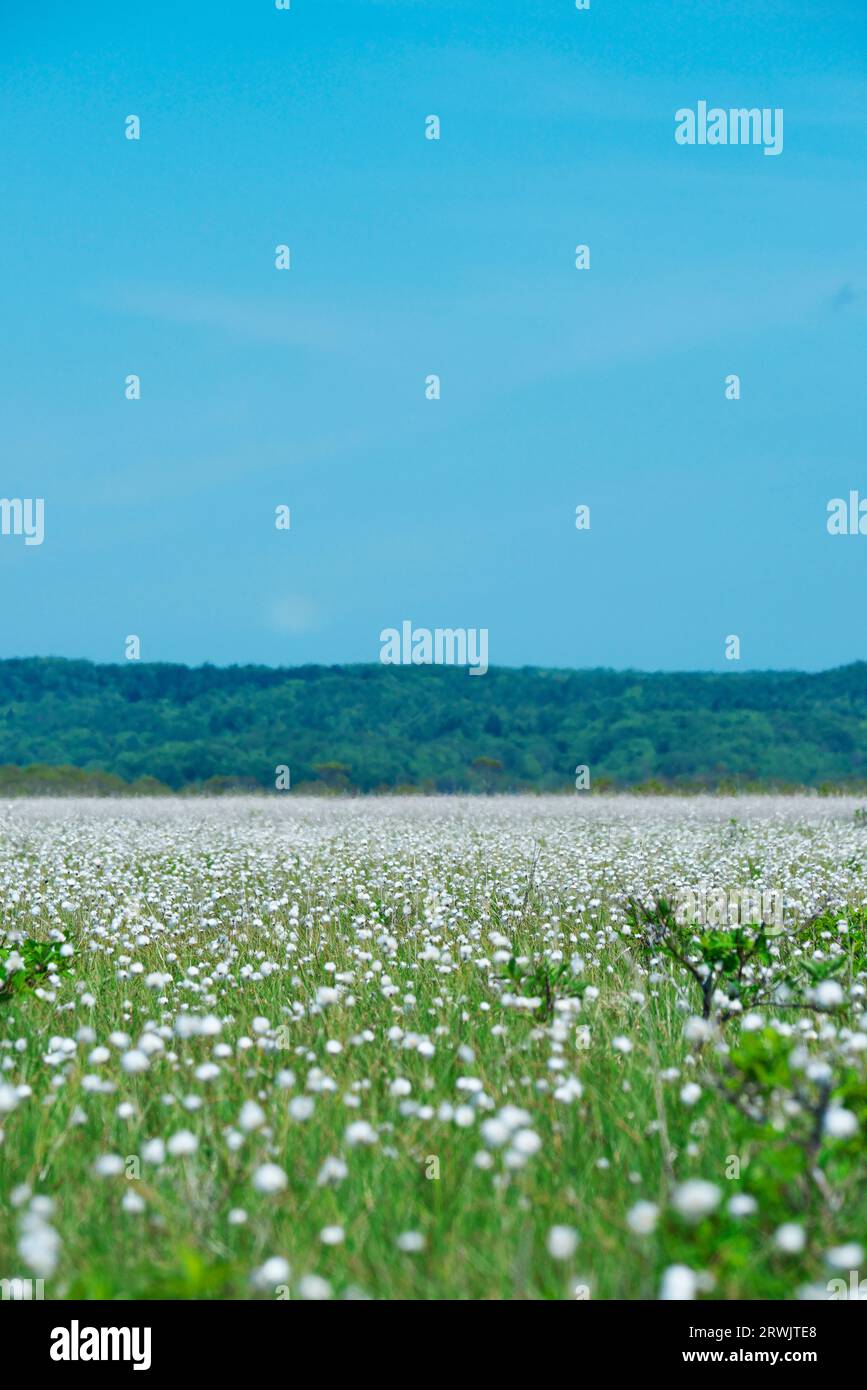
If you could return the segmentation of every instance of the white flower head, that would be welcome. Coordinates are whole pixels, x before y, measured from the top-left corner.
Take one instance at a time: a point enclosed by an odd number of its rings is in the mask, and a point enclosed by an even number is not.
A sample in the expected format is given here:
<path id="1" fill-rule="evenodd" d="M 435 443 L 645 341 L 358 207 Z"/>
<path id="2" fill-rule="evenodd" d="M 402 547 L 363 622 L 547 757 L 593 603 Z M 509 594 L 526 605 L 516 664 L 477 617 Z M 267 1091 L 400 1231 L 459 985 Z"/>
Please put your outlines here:
<path id="1" fill-rule="evenodd" d="M 349 1172 L 348 1165 L 340 1157 L 330 1156 L 324 1160 L 317 1176 L 317 1186 L 336 1185 L 347 1177 Z"/>
<path id="2" fill-rule="evenodd" d="M 841 985 L 836 980 L 825 980 L 818 984 L 813 992 L 814 1001 L 820 1008 L 830 1010 L 838 1007 L 843 1003 L 844 995 Z"/>
<path id="3" fill-rule="evenodd" d="M 284 1257 L 274 1256 L 268 1259 L 252 1273 L 251 1280 L 254 1287 L 262 1291 L 272 1290 L 281 1285 L 287 1284 L 290 1277 L 290 1265 Z"/>
<path id="4" fill-rule="evenodd" d="M 739 1218 L 755 1214 L 758 1209 L 758 1204 L 755 1198 L 748 1194 L 735 1194 L 727 1204 L 727 1211 L 732 1217 Z"/>
<path id="5" fill-rule="evenodd" d="M 255 1171 L 252 1178 L 252 1183 L 255 1190 L 261 1193 L 269 1195 L 276 1193 L 286 1188 L 288 1184 L 286 1173 L 277 1165 L 273 1163 L 266 1163 L 259 1166 Z"/>
<path id="6" fill-rule="evenodd" d="M 780 1226 L 774 1234 L 774 1243 L 781 1252 L 788 1254 L 797 1254 L 804 1250 L 806 1242 L 806 1235 L 802 1225 L 792 1222 L 788 1222 Z"/>
<path id="7" fill-rule="evenodd" d="M 94 1161 L 93 1172 L 100 1177 L 113 1177 L 124 1173 L 124 1160 L 120 1155 L 107 1154 L 99 1157 Z"/>
<path id="8" fill-rule="evenodd" d="M 356 1121 L 347 1126 L 345 1133 L 346 1142 L 351 1146 L 369 1146 L 377 1143 L 378 1139 L 377 1133 L 371 1124 L 366 1121 Z"/>
<path id="9" fill-rule="evenodd" d="M 825 1134 L 832 1138 L 839 1139 L 846 1139 L 854 1137 L 858 1132 L 859 1128 L 858 1119 L 853 1112 L 841 1106 L 831 1106 L 826 1113 L 823 1126 Z"/>
<path id="10" fill-rule="evenodd" d="M 246 1100 L 242 1106 L 238 1122 L 241 1129 L 246 1132 L 251 1132 L 263 1126 L 266 1119 L 265 1112 L 259 1104 L 252 1100 Z"/>
<path id="11" fill-rule="evenodd" d="M 420 1253 L 425 1247 L 425 1239 L 424 1235 L 418 1232 L 410 1231 L 401 1233 L 397 1238 L 396 1243 L 399 1249 L 405 1253 Z"/>
<path id="12" fill-rule="evenodd" d="M 135 1074 L 143 1072 L 147 1070 L 149 1066 L 149 1060 L 145 1052 L 139 1049 L 133 1049 L 124 1053 L 121 1058 L 121 1065 L 123 1070 L 129 1074 Z"/>
<path id="13" fill-rule="evenodd" d="M 564 1225 L 555 1225 L 549 1231 L 546 1242 L 548 1252 L 555 1260 L 567 1260 L 571 1258 L 578 1246 L 579 1238 L 577 1231 L 572 1227 Z"/>
<path id="14" fill-rule="evenodd" d="M 675 1189 L 672 1199 L 672 1203 L 676 1211 L 688 1221 L 697 1221 L 714 1211 L 721 1199 L 721 1191 L 717 1186 L 703 1179 L 691 1179 L 681 1184 Z"/>
<path id="15" fill-rule="evenodd" d="M 171 1136 L 167 1146 L 169 1154 L 175 1157 L 184 1157 L 194 1154 L 198 1147 L 198 1141 L 195 1135 L 189 1130 L 180 1130 Z"/>
<path id="16" fill-rule="evenodd" d="M 694 1299 L 698 1288 L 698 1278 L 695 1271 L 682 1264 L 676 1264 L 668 1267 L 664 1273 L 659 1298 L 663 1301 L 685 1301 Z"/>
<path id="17" fill-rule="evenodd" d="M 639 1201 L 633 1205 L 627 1214 L 627 1224 L 632 1232 L 639 1235 L 651 1235 L 654 1231 L 658 1220 L 659 1210 L 657 1205 L 648 1201 Z"/>
<path id="18" fill-rule="evenodd" d="M 830 1266 L 839 1270 L 860 1270 L 864 1257 L 864 1249 L 862 1245 L 856 1242 L 849 1243 L 829 1249 L 824 1256 Z"/>

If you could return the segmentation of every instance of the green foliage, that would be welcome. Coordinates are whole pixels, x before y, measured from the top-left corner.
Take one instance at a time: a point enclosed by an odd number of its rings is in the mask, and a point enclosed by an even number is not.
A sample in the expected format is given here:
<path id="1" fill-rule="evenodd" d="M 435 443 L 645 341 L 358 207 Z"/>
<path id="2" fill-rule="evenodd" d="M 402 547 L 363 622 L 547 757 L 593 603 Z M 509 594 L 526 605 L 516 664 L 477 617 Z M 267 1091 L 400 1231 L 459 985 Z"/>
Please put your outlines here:
<path id="1" fill-rule="evenodd" d="M 811 1074 L 798 1064 L 792 1040 L 770 1026 L 751 1033 L 742 1033 L 727 1055 L 722 1090 L 748 1121 L 746 1130 L 756 1149 L 750 1163 L 750 1190 L 764 1202 L 813 1204 L 814 1197 L 826 1201 L 827 1191 L 823 1174 L 838 1186 L 852 1180 L 860 1181 L 867 1155 L 867 1085 L 863 1073 L 850 1066 Z M 843 1140 L 829 1135 L 823 1126 L 830 1104 L 845 1106 L 858 1120 L 858 1129 Z M 792 1185 L 800 1192 L 786 1191 Z"/>
<path id="2" fill-rule="evenodd" d="M 182 789 L 211 792 L 274 788 L 275 766 L 289 764 L 294 789 L 353 792 L 420 789 L 431 792 L 558 791 L 574 794 L 574 767 L 578 761 L 591 767 L 591 791 L 629 787 L 651 794 L 662 791 L 863 788 L 867 783 L 867 663 L 815 675 L 791 673 L 658 674 L 491 668 L 483 679 L 470 679 L 464 669 L 439 666 L 397 668 L 380 665 L 294 668 L 183 666 L 141 663 L 98 666 L 86 662 L 39 658 L 0 661 L 0 790 L 0 795 L 140 793 Z"/>
<path id="3" fill-rule="evenodd" d="M 237 1266 L 226 1260 L 207 1259 L 190 1246 L 180 1246 L 174 1253 L 168 1266 L 139 1271 L 133 1276 L 123 1275 L 112 1266 L 97 1270 L 86 1270 L 74 1278 L 69 1295 L 71 1299 L 110 1300 L 122 1298 L 148 1300 L 202 1300 L 224 1298 L 239 1274 Z"/>
<path id="4" fill-rule="evenodd" d="M 153 777 L 141 776 L 129 783 L 113 772 L 97 771 L 86 771 L 70 765 L 52 766 L 37 763 L 23 767 L 11 765 L 0 766 L 0 796 L 83 796 L 168 795 L 171 789 Z"/>
<path id="5" fill-rule="evenodd" d="M 16 943 L 0 944 L 0 1001 L 31 992 L 41 984 L 48 974 L 71 975 L 70 957 L 62 954 L 62 943 L 41 941 L 30 938 L 26 938 Z"/>
<path id="6" fill-rule="evenodd" d="M 576 977 L 568 960 L 557 965 L 545 960 L 539 960 L 529 965 L 523 965 L 513 956 L 506 965 L 504 979 L 512 986 L 512 992 L 526 998 L 540 1000 L 539 1007 L 534 1016 L 540 1021 L 549 1021 L 553 1015 L 557 998 L 580 998 L 587 987 L 587 982 Z"/>
<path id="7" fill-rule="evenodd" d="M 791 1041 L 773 1029 L 765 1028 L 754 1033 L 742 1033 L 730 1055 L 730 1071 L 727 1084 L 729 1090 L 749 1091 L 751 1095 L 766 1098 L 773 1089 L 779 1087 L 792 1087 L 792 1074 L 790 1060 L 792 1049 Z"/>
<path id="8" fill-rule="evenodd" d="M 630 897 L 627 918 L 631 929 L 648 952 L 661 951 L 686 970 L 700 992 L 702 1016 L 707 1020 L 713 1012 L 715 998 L 722 997 L 721 1012 L 726 1013 L 726 1001 L 737 1011 L 779 1001 L 781 989 L 787 989 L 790 1002 L 808 1008 L 811 989 L 847 968 L 847 957 L 814 960 L 802 955 L 792 959 L 781 969 L 774 951 L 785 934 L 783 927 L 762 924 L 698 930 L 692 924 L 679 922 L 672 903 L 661 897 L 650 908 Z"/>

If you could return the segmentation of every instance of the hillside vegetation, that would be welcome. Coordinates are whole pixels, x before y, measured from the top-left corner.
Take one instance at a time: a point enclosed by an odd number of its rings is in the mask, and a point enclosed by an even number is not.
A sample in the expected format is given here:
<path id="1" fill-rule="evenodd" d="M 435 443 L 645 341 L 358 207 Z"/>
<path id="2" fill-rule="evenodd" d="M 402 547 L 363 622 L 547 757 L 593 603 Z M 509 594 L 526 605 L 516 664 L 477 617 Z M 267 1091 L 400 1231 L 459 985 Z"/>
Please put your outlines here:
<path id="1" fill-rule="evenodd" d="M 274 788 L 276 767 L 289 766 L 293 790 L 570 791 L 578 764 L 589 767 L 591 790 L 642 787 L 646 789 L 848 787 L 867 785 L 867 662 L 822 673 L 655 673 L 492 668 L 483 678 L 470 678 L 466 669 L 369 665 L 285 668 L 123 664 L 34 658 L 0 661 L 0 795 L 32 791 L 208 790 Z"/>

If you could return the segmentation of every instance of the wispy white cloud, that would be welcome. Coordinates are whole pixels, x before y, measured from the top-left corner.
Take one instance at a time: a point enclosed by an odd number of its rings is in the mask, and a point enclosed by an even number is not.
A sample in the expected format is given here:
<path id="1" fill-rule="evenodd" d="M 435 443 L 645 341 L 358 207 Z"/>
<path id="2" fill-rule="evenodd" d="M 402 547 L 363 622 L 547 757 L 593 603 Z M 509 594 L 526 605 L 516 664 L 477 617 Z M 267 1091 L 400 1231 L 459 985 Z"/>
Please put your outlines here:
<path id="1" fill-rule="evenodd" d="M 260 297 L 239 292 L 160 286 L 131 285 L 87 294 L 88 301 L 109 312 L 132 315 L 196 329 L 214 330 L 227 336 L 324 353 L 348 353 L 356 351 L 360 342 L 372 345 L 381 336 L 378 327 L 367 315 L 345 313 L 322 306 L 313 312 L 289 301 L 276 302 L 274 297 Z"/>
<path id="2" fill-rule="evenodd" d="M 267 610 L 267 622 L 269 627 L 278 632 L 294 635 L 310 632 L 318 626 L 318 613 L 315 604 L 306 596 L 294 595 L 273 599 Z"/>

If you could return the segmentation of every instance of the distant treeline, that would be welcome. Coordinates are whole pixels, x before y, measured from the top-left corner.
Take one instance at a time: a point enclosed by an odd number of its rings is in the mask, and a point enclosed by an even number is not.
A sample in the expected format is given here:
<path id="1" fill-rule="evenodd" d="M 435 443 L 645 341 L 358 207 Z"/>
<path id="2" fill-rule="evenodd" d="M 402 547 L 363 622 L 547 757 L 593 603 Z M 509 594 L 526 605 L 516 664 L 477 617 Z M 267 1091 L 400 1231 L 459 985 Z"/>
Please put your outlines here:
<path id="1" fill-rule="evenodd" d="M 97 771 L 87 771 L 71 765 L 54 766 L 42 764 L 24 766 L 10 765 L 0 766 L 0 796 L 71 795 L 82 796 L 171 794 L 171 788 L 155 779 L 144 777 L 129 783 L 115 774 Z"/>
<path id="2" fill-rule="evenodd" d="M 846 789 L 861 792 L 867 785 L 867 662 L 813 675 L 787 672 L 699 674 L 492 668 L 481 678 L 457 668 L 366 665 L 291 668 L 186 666 L 163 664 L 94 665 L 90 662 L 35 658 L 0 661 L 0 794 L 136 794 L 274 790 L 279 767 L 289 767 L 292 791 L 430 792 L 571 791 L 578 765 L 588 767 L 591 791 L 626 789 L 652 791 Z"/>

